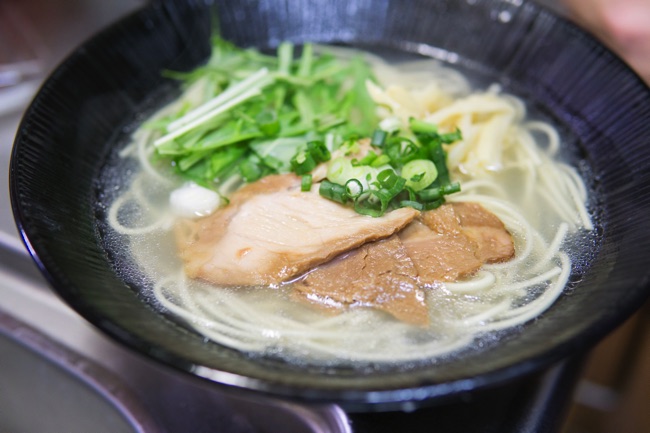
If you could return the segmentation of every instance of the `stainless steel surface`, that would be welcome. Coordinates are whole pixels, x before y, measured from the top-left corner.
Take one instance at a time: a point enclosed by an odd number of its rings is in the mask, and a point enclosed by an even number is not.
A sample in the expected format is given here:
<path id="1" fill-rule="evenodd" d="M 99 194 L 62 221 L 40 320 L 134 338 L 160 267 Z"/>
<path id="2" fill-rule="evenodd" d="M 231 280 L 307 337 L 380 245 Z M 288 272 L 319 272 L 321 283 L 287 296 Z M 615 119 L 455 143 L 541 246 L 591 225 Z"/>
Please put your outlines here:
<path id="1" fill-rule="evenodd" d="M 85 432 L 93 420 L 108 431 L 175 432 L 272 432 L 277 431 L 333 433 L 350 431 L 346 415 L 336 406 L 309 407 L 252 396 L 237 396 L 156 365 L 112 342 L 69 308 L 52 292 L 32 261 L 16 230 L 11 210 L 8 189 L 8 169 L 14 136 L 27 103 L 47 74 L 77 45 L 98 30 L 142 5 L 143 0 L 24 0 L 5 0 L 0 3 L 0 169 L 4 173 L 0 177 L 0 316 L 6 325 L 0 339 L 0 431 L 41 432 L 48 419 L 56 419 L 59 427 L 49 431 Z M 11 397 L 33 400 L 34 407 L 27 401 L 18 402 Z M 65 412 L 75 408 L 84 413 Z M 98 381 L 96 372 L 101 372 L 102 381 Z M 31 417 L 27 416 L 30 409 L 35 409 Z M 29 370 L 41 372 L 30 376 Z"/>
<path id="2" fill-rule="evenodd" d="M 111 373 L 46 337 L 41 333 L 0 311 L 0 352 L 2 356 L 0 382 L 0 431 L 13 432 L 39 432 L 52 431 L 72 433 L 77 432 L 82 433 L 92 431 L 98 433 L 152 433 L 161 431 L 125 385 Z M 35 414 L 46 414 L 49 416 L 35 416 Z"/>

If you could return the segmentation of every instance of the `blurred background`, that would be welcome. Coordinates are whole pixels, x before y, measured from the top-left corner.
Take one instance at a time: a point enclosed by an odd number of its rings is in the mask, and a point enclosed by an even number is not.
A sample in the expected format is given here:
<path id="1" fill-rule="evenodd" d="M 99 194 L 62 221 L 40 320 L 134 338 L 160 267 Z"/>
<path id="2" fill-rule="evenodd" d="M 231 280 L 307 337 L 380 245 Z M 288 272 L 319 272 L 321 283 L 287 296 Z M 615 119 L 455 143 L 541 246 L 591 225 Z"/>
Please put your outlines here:
<path id="1" fill-rule="evenodd" d="M 144 0 L 0 0 L 0 163 L 4 174 L 0 179 L 0 241 L 18 250 L 24 249 L 16 234 L 8 199 L 7 169 L 14 135 L 23 111 L 47 74 L 79 43 L 103 27 L 142 5 Z M 645 305 L 640 311 L 598 345 L 588 357 L 562 433 L 650 433 L 650 305 Z M 584 26 L 625 58 L 646 80 L 650 81 L 650 3 L 639 0 L 611 1 L 601 9 L 606 0 L 567 0 L 563 3 L 548 0 L 539 2 L 557 12 L 567 16 Z M 607 12 L 613 3 L 620 8 L 623 3 L 629 5 L 627 14 L 608 18 Z M 637 4 L 637 13 L 629 13 L 630 3 L 645 3 L 645 9 Z"/>

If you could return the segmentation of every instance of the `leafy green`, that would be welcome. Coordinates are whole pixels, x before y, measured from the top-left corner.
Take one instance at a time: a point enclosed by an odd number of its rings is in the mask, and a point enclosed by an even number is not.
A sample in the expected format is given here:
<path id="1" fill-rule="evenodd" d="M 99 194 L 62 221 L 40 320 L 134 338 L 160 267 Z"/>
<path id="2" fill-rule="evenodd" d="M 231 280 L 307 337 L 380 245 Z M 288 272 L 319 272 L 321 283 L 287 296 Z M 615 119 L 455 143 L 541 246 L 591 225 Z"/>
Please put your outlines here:
<path id="1" fill-rule="evenodd" d="M 302 45 L 300 55 L 294 44 L 281 43 L 274 56 L 253 49 L 243 49 L 215 36 L 211 58 L 206 64 L 190 72 L 165 71 L 165 76 L 182 81 L 187 90 L 176 112 L 147 123 L 146 127 L 157 132 L 154 159 L 166 161 L 184 178 L 217 190 L 234 179 L 252 182 L 270 174 L 294 172 L 302 177 L 301 190 L 306 191 L 312 188 L 312 172 L 317 165 L 330 161 L 333 152 L 339 150 L 335 159 L 329 163 L 327 178 L 318 187 L 322 196 L 353 208 L 362 215 L 379 216 L 392 209 L 408 206 L 421 210 L 432 209 L 444 203 L 446 195 L 459 191 L 461 186 L 450 181 L 443 145 L 462 139 L 460 131 L 444 134 L 439 132 L 437 126 L 421 120 L 411 119 L 407 128 L 378 129 L 377 107 L 367 90 L 367 81 L 375 81 L 370 67 L 360 57 L 345 61 L 330 54 L 317 54 L 311 44 Z M 352 156 L 360 152 L 360 138 L 367 138 L 372 149 L 356 159 Z"/>
<path id="2" fill-rule="evenodd" d="M 366 89 L 366 80 L 374 80 L 371 70 L 361 59 L 345 61 L 328 54 L 316 54 L 312 45 L 304 45 L 299 56 L 294 55 L 297 50 L 291 43 L 281 43 L 275 55 L 264 54 L 255 49 L 242 49 L 219 37 L 214 37 L 212 55 L 206 64 L 190 72 L 165 71 L 165 76 L 182 81 L 185 87 L 202 85 L 208 95 L 201 104 L 183 105 L 176 113 L 150 123 L 146 126 L 159 132 L 159 137 L 155 142 L 155 157 L 169 162 L 180 176 L 216 189 L 230 176 L 239 175 L 247 181 L 253 181 L 264 175 L 291 171 L 292 167 L 303 173 L 309 165 L 296 164 L 296 160 L 312 154 L 307 149 L 310 142 L 324 143 L 326 135 L 330 136 L 328 153 L 342 144 L 345 138 L 352 134 L 369 135 L 377 123 L 376 108 Z"/>

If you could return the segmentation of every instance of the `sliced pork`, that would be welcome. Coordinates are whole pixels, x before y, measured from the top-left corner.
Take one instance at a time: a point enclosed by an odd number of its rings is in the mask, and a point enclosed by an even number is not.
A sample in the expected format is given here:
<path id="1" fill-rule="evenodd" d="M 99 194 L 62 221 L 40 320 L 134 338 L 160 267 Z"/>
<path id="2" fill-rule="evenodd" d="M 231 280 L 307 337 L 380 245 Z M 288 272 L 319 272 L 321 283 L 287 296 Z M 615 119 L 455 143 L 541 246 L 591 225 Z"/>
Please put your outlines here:
<path id="1" fill-rule="evenodd" d="M 423 290 L 442 282 L 455 281 L 472 275 L 485 263 L 508 261 L 514 254 L 513 239 L 499 218 L 476 203 L 452 203 L 421 213 L 411 208 L 397 209 L 377 218 L 360 215 L 350 208 L 323 198 L 318 194 L 316 185 L 310 192 L 300 192 L 301 177 L 290 174 L 268 176 L 237 191 L 231 198 L 230 204 L 210 216 L 197 221 L 185 220 L 177 225 L 177 242 L 187 275 L 222 286 L 279 285 L 293 280 L 294 297 L 337 311 L 352 307 L 370 307 L 384 311 L 404 322 L 417 325 L 428 325 L 429 317 Z"/>
<path id="2" fill-rule="evenodd" d="M 473 274 L 485 263 L 493 263 L 509 260 L 514 254 L 514 244 L 511 236 L 500 219 L 477 203 L 452 203 L 443 205 L 436 209 L 422 213 L 419 219 L 400 232 L 399 236 L 418 271 L 418 277 L 421 284 L 431 285 L 437 282 L 455 281 Z"/>
<path id="3" fill-rule="evenodd" d="M 459 280 L 476 272 L 483 264 L 509 260 L 514 254 L 513 240 L 500 219 L 477 203 L 455 203 L 444 205 L 434 210 L 425 212 L 396 235 L 384 240 L 366 244 L 317 268 L 293 285 L 302 298 L 330 309 L 341 309 L 358 306 L 371 307 L 385 311 L 402 321 L 418 325 L 428 325 L 428 311 L 424 301 L 423 287 L 431 287 L 438 283 Z"/>
<path id="4" fill-rule="evenodd" d="M 295 290 L 305 299 L 319 305 L 335 309 L 349 307 L 372 307 L 386 312 L 398 319 L 411 324 L 424 326 L 430 321 L 423 291 L 418 287 L 417 272 L 398 236 L 394 235 L 387 239 L 365 244 L 351 252 L 342 255 L 310 272 L 302 279 L 294 284 Z"/>
<path id="5" fill-rule="evenodd" d="M 300 178 L 293 175 L 278 175 L 267 177 L 240 190 L 233 195 L 228 206 L 197 222 L 178 225 L 177 236 L 181 257 L 185 264 L 186 273 L 192 278 L 199 278 L 218 285 L 266 285 L 279 284 L 295 277 L 318 265 L 329 261 L 340 254 L 370 242 L 388 237 L 400 230 L 415 218 L 420 212 L 409 208 L 399 209 L 378 218 L 360 215 L 350 208 L 320 197 L 316 187 L 310 192 L 300 192 Z"/>
<path id="6" fill-rule="evenodd" d="M 420 221 L 415 221 L 399 234 L 401 240 L 418 273 L 418 279 L 422 285 L 433 285 L 440 282 L 453 281 L 472 274 L 483 264 L 476 256 L 477 244 L 461 232 L 437 232 L 432 230 Z"/>
<path id="7" fill-rule="evenodd" d="M 513 257 L 515 253 L 514 245 L 511 234 L 506 229 L 502 221 L 495 215 L 481 206 L 480 204 L 468 202 L 453 203 L 453 209 L 459 220 L 463 230 L 469 237 L 477 243 L 478 248 L 476 254 L 479 259 L 486 263 L 495 263 L 507 261 Z"/>

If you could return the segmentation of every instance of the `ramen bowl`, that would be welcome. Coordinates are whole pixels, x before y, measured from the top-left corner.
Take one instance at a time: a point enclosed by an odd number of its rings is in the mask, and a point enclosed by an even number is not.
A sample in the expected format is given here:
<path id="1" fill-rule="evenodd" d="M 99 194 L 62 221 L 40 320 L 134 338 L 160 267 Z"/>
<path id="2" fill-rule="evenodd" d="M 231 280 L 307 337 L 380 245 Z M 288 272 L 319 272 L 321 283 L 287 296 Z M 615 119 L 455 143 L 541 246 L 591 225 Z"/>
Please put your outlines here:
<path id="1" fill-rule="evenodd" d="M 231 2 L 168 1 L 154 2 L 102 32 L 74 51 L 48 78 L 26 112 L 15 141 L 10 170 L 11 199 L 16 222 L 27 248 L 52 287 L 74 310 L 114 340 L 163 365 L 224 388 L 310 402 L 336 402 L 349 409 L 376 410 L 400 408 L 404 403 L 433 404 L 469 391 L 492 387 L 540 370 L 574 354 L 584 352 L 633 313 L 650 293 L 646 254 L 650 249 L 650 226 L 645 222 L 650 209 L 650 93 L 646 85 L 617 57 L 584 32 L 533 3 L 500 1 L 331 1 L 299 2 L 271 0 Z M 503 89 L 524 99 L 534 112 L 553 120 L 566 138 L 567 153 L 581 170 L 592 193 L 589 205 L 596 227 L 595 239 L 576 263 L 565 292 L 545 313 L 483 350 L 464 352 L 457 357 L 402 364 L 327 365 L 295 364 L 274 357 L 252 356 L 212 342 L 156 309 L 138 291 L 138 278 L 125 279 L 115 268 L 129 256 L 105 248 L 106 208 L 101 204 L 107 193 L 100 178 L 106 166 L 148 114 L 178 92 L 178 85 L 163 77 L 162 70 L 188 71 L 205 61 L 210 52 L 210 37 L 217 21 L 222 36 L 238 45 L 272 49 L 283 41 L 349 45 L 387 52 L 432 57 L 469 75 L 476 86 L 498 83 Z"/>

